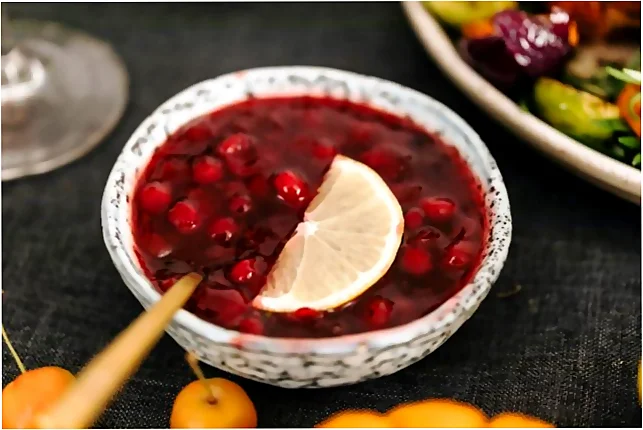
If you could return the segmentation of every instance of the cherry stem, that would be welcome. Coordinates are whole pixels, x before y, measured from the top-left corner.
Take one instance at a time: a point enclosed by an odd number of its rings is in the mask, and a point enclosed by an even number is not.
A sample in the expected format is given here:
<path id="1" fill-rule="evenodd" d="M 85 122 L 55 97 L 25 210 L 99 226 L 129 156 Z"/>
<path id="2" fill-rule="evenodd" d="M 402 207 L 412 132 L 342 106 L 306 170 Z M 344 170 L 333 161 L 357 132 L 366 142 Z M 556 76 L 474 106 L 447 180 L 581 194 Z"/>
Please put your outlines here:
<path id="1" fill-rule="evenodd" d="M 7 334 L 3 325 L 2 326 L 2 336 L 9 349 L 9 350 L 15 361 L 22 375 L 23 374 L 27 372 L 26 368 L 17 353 L 9 339 L 8 335 Z"/>
<path id="2" fill-rule="evenodd" d="M 199 365 L 198 358 L 191 352 L 186 353 L 186 361 L 203 385 L 206 392 L 208 396 L 207 401 L 208 403 L 213 405 L 218 403 L 217 397 L 214 390 L 212 386 L 209 385 L 202 370 Z"/>

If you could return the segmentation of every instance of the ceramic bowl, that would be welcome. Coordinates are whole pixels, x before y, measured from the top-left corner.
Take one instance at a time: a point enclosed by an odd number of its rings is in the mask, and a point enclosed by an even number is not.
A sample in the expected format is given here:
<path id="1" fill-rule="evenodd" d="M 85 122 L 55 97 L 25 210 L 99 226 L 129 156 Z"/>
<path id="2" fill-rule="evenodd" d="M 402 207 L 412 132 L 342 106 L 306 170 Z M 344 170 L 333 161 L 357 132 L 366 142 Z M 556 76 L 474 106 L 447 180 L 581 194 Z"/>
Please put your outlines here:
<path id="1" fill-rule="evenodd" d="M 130 224 L 130 199 L 136 180 L 157 147 L 163 143 L 168 135 L 192 119 L 230 104 L 254 97 L 309 95 L 323 95 L 365 103 L 391 113 L 408 116 L 428 130 L 439 133 L 447 144 L 456 147 L 479 180 L 485 195 L 485 202 L 491 226 L 480 266 L 471 282 L 458 293 L 433 312 L 408 324 L 388 329 L 338 337 L 317 339 L 287 339 L 244 334 L 213 325 L 184 310 L 177 313 L 167 331 L 184 349 L 194 351 L 200 360 L 222 370 L 250 379 L 287 388 L 336 386 L 350 384 L 391 374 L 420 360 L 440 346 L 471 316 L 488 293 L 503 267 L 509 248 L 512 227 L 508 196 L 500 173 L 486 146 L 479 137 L 460 117 L 440 103 L 425 95 L 391 82 L 343 71 L 312 67 L 276 67 L 253 69 L 230 74 L 196 84 L 176 95 L 163 104 L 136 129 L 119 156 L 107 181 L 102 202 L 102 226 L 105 243 L 116 267 L 128 287 L 146 309 L 161 297 L 145 276 L 133 251 L 134 247 Z"/>

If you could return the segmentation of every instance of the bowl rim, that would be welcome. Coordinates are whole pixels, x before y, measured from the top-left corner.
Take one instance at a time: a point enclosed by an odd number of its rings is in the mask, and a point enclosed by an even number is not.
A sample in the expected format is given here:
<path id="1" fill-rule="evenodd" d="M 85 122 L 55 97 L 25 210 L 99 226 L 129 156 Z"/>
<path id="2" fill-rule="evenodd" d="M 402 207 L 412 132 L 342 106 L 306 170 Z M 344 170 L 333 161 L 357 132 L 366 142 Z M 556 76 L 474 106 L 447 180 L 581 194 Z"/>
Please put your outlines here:
<path id="1" fill-rule="evenodd" d="M 445 122 L 458 129 L 474 148 L 471 153 L 476 155 L 484 166 L 484 178 L 472 171 L 484 187 L 487 183 L 485 203 L 489 224 L 488 236 L 483 256 L 474 275 L 464 287 L 429 314 L 405 324 L 389 328 L 334 337 L 314 338 L 286 338 L 242 333 L 212 324 L 183 309 L 176 313 L 172 322 L 214 343 L 233 345 L 244 349 L 269 351 L 275 353 L 296 353 L 345 354 L 361 348 L 372 348 L 379 349 L 411 341 L 428 333 L 440 334 L 449 325 L 471 315 L 496 281 L 507 257 L 512 235 L 511 213 L 507 191 L 501 174 L 487 147 L 473 129 L 457 114 L 440 102 L 427 95 L 391 81 L 342 70 L 312 66 L 279 66 L 253 68 L 225 74 L 194 84 L 171 97 L 151 113 L 134 131 L 121 151 L 108 177 L 101 202 L 101 219 L 103 238 L 113 263 L 129 288 L 139 300 L 141 295 L 150 305 L 162 297 L 134 264 L 135 257 L 133 250 L 126 250 L 114 238 L 119 235 L 117 223 L 129 221 L 116 218 L 110 221 L 110 205 L 115 198 L 121 199 L 129 210 L 131 190 L 125 190 L 126 197 L 114 194 L 118 182 L 124 180 L 124 175 L 134 175 L 137 168 L 144 166 L 150 160 L 143 160 L 136 164 L 126 162 L 125 155 L 134 146 L 150 124 L 165 115 L 164 111 L 170 106 L 201 87 L 228 79 L 242 79 L 250 73 L 272 75 L 285 72 L 312 72 L 330 74 L 337 78 L 385 86 L 388 90 L 422 99 L 422 102 L 441 112 Z M 498 243 L 491 256 L 488 249 L 494 240 Z M 474 284 L 480 284 L 482 288 L 474 289 Z M 200 116 L 196 115 L 180 125 Z"/>
<path id="2" fill-rule="evenodd" d="M 462 58 L 441 25 L 423 6 L 421 1 L 406 1 L 401 6 L 411 28 L 425 50 L 447 79 L 451 81 L 466 95 L 493 118 L 548 157 L 582 178 L 602 189 L 641 206 L 641 171 L 623 162 L 616 160 L 585 145 L 559 131 L 531 113 L 523 111 L 518 104 L 505 95 L 477 72 Z"/>

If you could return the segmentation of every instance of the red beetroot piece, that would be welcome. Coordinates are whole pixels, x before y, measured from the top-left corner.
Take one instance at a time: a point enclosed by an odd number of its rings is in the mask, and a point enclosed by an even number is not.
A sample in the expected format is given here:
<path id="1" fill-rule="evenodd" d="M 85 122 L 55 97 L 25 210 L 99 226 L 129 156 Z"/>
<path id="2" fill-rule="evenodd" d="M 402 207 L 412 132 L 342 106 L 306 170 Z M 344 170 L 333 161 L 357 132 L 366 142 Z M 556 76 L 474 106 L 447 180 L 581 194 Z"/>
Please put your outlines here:
<path id="1" fill-rule="evenodd" d="M 412 208 L 404 214 L 405 226 L 408 229 L 415 229 L 421 227 L 424 221 L 424 214 L 421 208 Z"/>
<path id="2" fill-rule="evenodd" d="M 239 323 L 238 330 L 245 333 L 246 333 L 259 335 L 263 333 L 263 328 L 264 330 L 263 324 L 258 318 L 254 317 L 249 317 L 244 319 Z"/>
<path id="3" fill-rule="evenodd" d="M 224 166 L 221 161 L 211 156 L 204 156 L 199 158 L 194 162 L 192 172 L 194 181 L 202 185 L 213 183 L 222 179 L 224 175 Z"/>
<path id="4" fill-rule="evenodd" d="M 208 227 L 208 233 L 210 237 L 220 243 L 229 243 L 235 236 L 239 230 L 239 226 L 233 218 L 227 217 L 213 220 Z"/>
<path id="5" fill-rule="evenodd" d="M 378 296 L 374 296 L 367 305 L 366 313 L 365 317 L 368 325 L 372 328 L 380 328 L 385 326 L 390 320 L 394 304 L 391 300 Z"/>
<path id="6" fill-rule="evenodd" d="M 306 182 L 293 172 L 288 170 L 280 173 L 275 177 L 274 182 L 277 194 L 283 201 L 292 206 L 298 206 L 309 198 L 309 188 Z"/>
<path id="7" fill-rule="evenodd" d="M 171 189 L 167 184 L 158 182 L 152 182 L 145 185 L 141 190 L 139 196 L 139 202 L 142 208 L 147 212 L 153 214 L 159 214 L 165 211 L 169 206 L 172 200 Z"/>
<path id="8" fill-rule="evenodd" d="M 437 198 L 431 197 L 422 199 L 420 203 L 423 210 L 426 216 L 430 221 L 438 223 L 444 223 L 450 221 L 454 216 L 456 209 L 455 203 L 449 199 L 443 198 Z"/>
<path id="9" fill-rule="evenodd" d="M 423 275 L 430 271 L 433 265 L 432 263 L 430 254 L 423 249 L 414 247 L 406 246 L 402 252 L 401 261 L 402 269 L 409 274 L 417 276 Z"/>
<path id="10" fill-rule="evenodd" d="M 193 232 L 200 226 L 200 217 L 195 207 L 191 202 L 183 200 L 176 203 L 168 213 L 168 219 L 173 226 L 182 234 L 188 234 Z"/>

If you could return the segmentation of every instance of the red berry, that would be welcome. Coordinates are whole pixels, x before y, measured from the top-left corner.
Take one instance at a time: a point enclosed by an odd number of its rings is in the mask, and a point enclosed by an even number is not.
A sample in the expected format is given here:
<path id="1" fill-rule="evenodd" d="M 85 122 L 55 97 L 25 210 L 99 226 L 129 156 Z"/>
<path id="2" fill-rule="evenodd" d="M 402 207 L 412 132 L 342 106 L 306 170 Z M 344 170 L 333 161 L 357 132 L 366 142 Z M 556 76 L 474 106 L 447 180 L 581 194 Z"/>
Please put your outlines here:
<path id="1" fill-rule="evenodd" d="M 319 159 L 323 160 L 327 160 L 333 158 L 337 154 L 337 150 L 333 142 L 326 139 L 319 139 L 321 140 L 316 140 L 313 144 L 312 150 L 313 156 Z"/>
<path id="2" fill-rule="evenodd" d="M 200 221 L 199 215 L 193 204 L 184 200 L 176 203 L 168 213 L 168 219 L 173 226 L 182 234 L 187 234 L 193 232 L 199 227 Z"/>
<path id="3" fill-rule="evenodd" d="M 420 227 L 423 223 L 424 219 L 424 215 L 423 211 L 419 208 L 413 208 L 406 212 L 404 217 L 405 221 L 405 227 L 408 229 L 415 229 Z"/>
<path id="4" fill-rule="evenodd" d="M 222 289 L 203 287 L 196 295 L 196 308 L 201 311 L 212 317 L 216 323 L 231 328 L 240 317 L 247 311 L 249 306 L 245 301 L 242 295 L 239 291 L 232 289 Z"/>
<path id="5" fill-rule="evenodd" d="M 253 142 L 251 137 L 246 134 L 242 133 L 237 133 L 232 135 L 227 138 L 219 145 L 218 150 L 219 153 L 227 158 L 229 156 L 235 156 L 240 155 L 244 153 L 249 150 L 253 147 Z"/>
<path id="6" fill-rule="evenodd" d="M 320 318 L 323 316 L 322 312 L 309 308 L 305 307 L 297 310 L 288 315 L 289 319 L 300 322 L 309 322 Z"/>
<path id="7" fill-rule="evenodd" d="M 155 214 L 159 214 L 165 211 L 171 202 L 172 198 L 170 187 L 166 184 L 157 182 L 152 182 L 145 185 L 141 190 L 139 194 L 139 198 L 140 204 L 143 210 L 149 213 Z"/>
<path id="8" fill-rule="evenodd" d="M 229 275 L 229 279 L 233 282 L 240 284 L 246 283 L 253 279 L 257 272 L 255 268 L 255 259 L 246 259 L 240 261 L 234 265 L 230 271 Z"/>
<path id="9" fill-rule="evenodd" d="M 390 188 L 400 204 L 404 205 L 405 204 L 416 201 L 420 194 L 422 190 L 422 186 L 418 184 L 408 183 L 401 183 L 397 184 L 392 184 Z"/>
<path id="10" fill-rule="evenodd" d="M 190 174 L 190 166 L 187 160 L 183 158 L 172 157 L 165 160 L 161 163 L 160 168 L 160 176 L 163 180 L 167 180 L 182 179 L 189 178 Z"/>
<path id="11" fill-rule="evenodd" d="M 375 328 L 380 328 L 386 325 L 390 320 L 394 304 L 391 300 L 383 298 L 380 296 L 376 296 L 367 304 L 366 319 L 370 327 Z"/>
<path id="12" fill-rule="evenodd" d="M 208 140 L 212 137 L 212 131 L 206 123 L 202 122 L 192 126 L 183 132 L 183 136 L 184 138 L 193 142 L 200 142 Z"/>
<path id="13" fill-rule="evenodd" d="M 424 211 L 426 216 L 431 222 L 442 223 L 450 221 L 455 213 L 456 207 L 454 202 L 445 198 L 437 198 L 431 197 L 422 199 L 420 203 Z"/>
<path id="14" fill-rule="evenodd" d="M 177 274 L 178 275 L 174 275 L 160 279 L 157 279 L 157 283 L 159 287 L 159 289 L 163 292 L 165 292 L 171 288 L 182 276 Z"/>
<path id="15" fill-rule="evenodd" d="M 224 167 L 221 161 L 211 156 L 203 156 L 196 160 L 193 165 L 193 177 L 194 181 L 200 184 L 209 184 L 220 180 L 224 174 Z"/>
<path id="16" fill-rule="evenodd" d="M 229 217 L 224 218 L 216 219 L 208 226 L 208 233 L 211 238 L 218 241 L 218 242 L 225 243 L 229 242 L 238 232 L 239 228 L 235 220 Z"/>
<path id="17" fill-rule="evenodd" d="M 442 261 L 442 265 L 445 269 L 449 271 L 454 272 L 466 269 L 470 264 L 472 259 L 471 254 L 465 251 L 458 246 L 454 246 L 447 250 L 444 256 Z"/>
<path id="18" fill-rule="evenodd" d="M 430 226 L 426 226 L 418 230 L 417 233 L 408 240 L 408 243 L 415 247 L 426 248 L 433 244 L 437 244 L 437 240 L 442 236 L 439 230 L 435 228 Z"/>
<path id="19" fill-rule="evenodd" d="M 429 272 L 432 268 L 432 263 L 430 254 L 426 251 L 422 249 L 413 247 L 406 247 L 402 253 L 401 264 L 403 270 L 410 274 L 418 276 Z"/>
<path id="20" fill-rule="evenodd" d="M 235 195 L 230 199 L 229 206 L 231 212 L 242 215 L 248 213 L 252 208 L 252 201 L 249 196 L 243 195 Z"/>
<path id="21" fill-rule="evenodd" d="M 263 333 L 263 326 L 262 322 L 258 319 L 253 317 L 249 317 L 244 319 L 239 323 L 238 330 L 245 333 L 256 334 L 258 335 Z"/>
<path id="22" fill-rule="evenodd" d="M 372 143 L 376 136 L 376 125 L 369 123 L 358 123 L 350 130 L 347 143 L 350 145 L 357 145 L 359 146 L 367 144 Z"/>
<path id="23" fill-rule="evenodd" d="M 278 174 L 275 178 L 274 183 L 278 197 L 290 205 L 297 206 L 308 199 L 309 195 L 309 188 L 305 181 L 303 180 L 292 171 L 285 171 Z"/>

